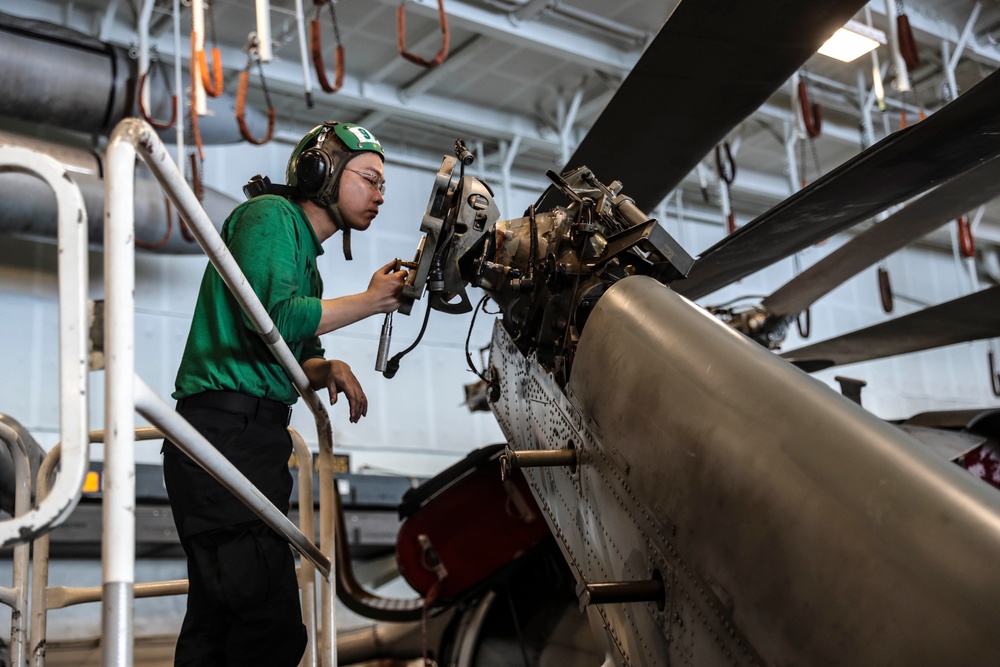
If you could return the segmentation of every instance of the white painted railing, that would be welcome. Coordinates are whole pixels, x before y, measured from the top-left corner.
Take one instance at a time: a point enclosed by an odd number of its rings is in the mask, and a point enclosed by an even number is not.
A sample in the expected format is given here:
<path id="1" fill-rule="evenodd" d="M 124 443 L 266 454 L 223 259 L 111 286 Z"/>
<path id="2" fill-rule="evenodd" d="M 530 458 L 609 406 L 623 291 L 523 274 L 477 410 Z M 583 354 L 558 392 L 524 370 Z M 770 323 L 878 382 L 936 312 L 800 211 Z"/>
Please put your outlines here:
<path id="1" fill-rule="evenodd" d="M 0 523 L 0 547 L 29 541 L 46 532 L 66 519 L 77 504 L 89 463 L 88 443 L 87 358 L 88 323 L 87 291 L 88 283 L 88 222 L 83 196 L 67 171 L 54 158 L 20 147 L 2 146 L 0 150 L 0 173 L 11 172 L 33 175 L 46 182 L 54 190 L 58 209 L 59 366 L 60 431 L 64 454 L 61 470 L 47 501 L 36 508 L 12 519 Z"/>
<path id="2" fill-rule="evenodd" d="M 135 409 L 141 413 L 228 488 L 315 565 L 324 576 L 321 596 L 323 640 L 319 659 L 324 666 L 336 666 L 333 570 L 334 505 L 332 431 L 327 411 L 216 230 L 154 131 L 139 119 L 125 119 L 112 132 L 106 153 L 105 302 L 105 439 L 103 573 L 103 664 L 107 667 L 126 667 L 132 664 L 132 619 L 135 548 L 134 505 L 135 501 L 133 439 Z M 321 541 L 319 550 L 191 426 L 151 390 L 134 374 L 134 215 L 133 182 L 136 155 L 145 161 L 256 329 L 286 371 L 315 418 L 320 446 L 319 471 L 321 478 L 329 478 L 331 483 L 320 485 Z"/>

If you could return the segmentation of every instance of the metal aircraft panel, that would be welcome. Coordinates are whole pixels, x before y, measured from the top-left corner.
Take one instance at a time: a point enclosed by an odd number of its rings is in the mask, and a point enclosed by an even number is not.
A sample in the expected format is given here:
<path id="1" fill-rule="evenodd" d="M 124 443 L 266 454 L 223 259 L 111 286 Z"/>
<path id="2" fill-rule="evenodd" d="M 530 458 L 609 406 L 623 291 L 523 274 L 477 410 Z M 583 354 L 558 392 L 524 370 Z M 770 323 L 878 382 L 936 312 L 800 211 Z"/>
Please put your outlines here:
<path id="1" fill-rule="evenodd" d="M 1000 571 L 991 566 L 1000 558 L 1000 494 L 927 450 L 924 446 L 788 364 L 650 278 L 634 277 L 617 282 L 597 304 L 581 338 L 567 391 L 601 443 L 580 464 L 582 472 L 603 456 L 617 462 L 619 472 L 611 494 L 589 493 L 586 501 L 598 520 L 617 499 L 668 530 L 649 534 L 703 581 L 766 664 L 986 664 L 997 659 L 993 630 L 1000 622 L 995 592 L 1000 589 Z M 618 549 L 649 548 L 637 540 Z M 584 579 L 598 574 L 581 570 Z"/>
<path id="2" fill-rule="evenodd" d="M 551 376 L 532 357 L 524 358 L 500 324 L 495 327 L 490 364 L 498 372 L 499 396 L 492 407 L 509 442 L 517 449 L 576 449 L 581 459 L 577 468 L 531 468 L 523 470 L 564 555 L 579 582 L 595 583 L 663 579 L 666 596 L 658 602 L 594 605 L 617 661 L 622 665 L 746 665 L 761 664 L 735 626 L 727 609 L 707 585 L 678 555 L 671 542 L 673 528 L 667 518 L 646 511 L 629 489 L 622 461 L 615 450 L 605 450 L 599 433 L 586 421 Z"/>

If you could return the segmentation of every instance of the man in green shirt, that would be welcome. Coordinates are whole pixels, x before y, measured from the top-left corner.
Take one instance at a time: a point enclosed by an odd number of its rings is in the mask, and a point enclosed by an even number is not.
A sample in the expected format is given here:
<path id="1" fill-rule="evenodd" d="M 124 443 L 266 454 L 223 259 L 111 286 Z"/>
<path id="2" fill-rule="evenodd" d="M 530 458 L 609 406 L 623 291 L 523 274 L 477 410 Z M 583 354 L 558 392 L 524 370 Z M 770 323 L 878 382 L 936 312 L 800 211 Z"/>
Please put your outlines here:
<path id="1" fill-rule="evenodd" d="M 377 139 L 362 127 L 348 123 L 329 122 L 310 131 L 294 149 L 288 164 L 284 196 L 266 193 L 236 207 L 224 224 L 221 236 L 315 390 L 327 388 L 332 405 L 343 392 L 349 405 L 351 423 L 367 413 L 367 398 L 347 363 L 325 359 L 319 336 L 375 314 L 392 312 L 399 307 L 406 271 L 394 271 L 394 261 L 378 270 L 363 293 L 325 300 L 316 261 L 324 241 L 340 231 L 346 238 L 350 230 L 366 231 L 384 200 L 383 150 Z M 307 644 L 290 546 L 169 440 L 164 442 L 164 477 L 180 539 L 188 559 L 189 585 L 188 606 L 175 653 L 175 666 L 267 665 L 276 667 L 297 665 Z M 177 410 L 275 504 L 287 514 L 292 483 L 287 464 L 292 444 L 286 428 L 297 395 L 293 385 L 211 265 L 206 269 L 176 383 Z"/>

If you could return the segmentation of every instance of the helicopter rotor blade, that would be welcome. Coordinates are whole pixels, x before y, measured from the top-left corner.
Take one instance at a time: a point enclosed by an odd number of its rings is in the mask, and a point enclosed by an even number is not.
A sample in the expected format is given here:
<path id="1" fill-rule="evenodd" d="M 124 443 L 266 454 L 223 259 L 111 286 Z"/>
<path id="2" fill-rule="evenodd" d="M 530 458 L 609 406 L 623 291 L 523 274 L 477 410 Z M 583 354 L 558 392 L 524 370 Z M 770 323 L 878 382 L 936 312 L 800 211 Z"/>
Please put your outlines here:
<path id="1" fill-rule="evenodd" d="M 847 280 L 885 257 L 972 209 L 988 202 L 1000 194 L 1000 158 L 993 158 L 962 175 L 948 181 L 862 233 L 804 271 L 764 299 L 761 304 L 772 316 L 779 317 L 794 315 L 803 311 L 820 298 Z"/>
<path id="2" fill-rule="evenodd" d="M 796 0 L 766 0 L 755 2 L 733 2 L 729 0 L 682 0 L 633 68 L 564 168 L 588 167 L 599 177 L 617 179 L 626 185 L 626 191 L 644 211 L 656 206 L 733 127 L 764 103 L 840 26 L 865 5 L 865 1 L 849 0 L 804 3 Z M 545 194 L 539 204 L 540 211 L 555 204 L 555 191 Z"/>
<path id="3" fill-rule="evenodd" d="M 895 205 L 967 171 L 1000 154 L 1000 115 L 996 109 L 996 100 L 1000 95 L 1000 72 L 998 70 L 960 97 L 919 123 L 890 135 L 714 245 L 698 257 L 687 278 L 672 285 L 674 290 L 692 300 L 702 297 Z"/>
<path id="4" fill-rule="evenodd" d="M 780 356 L 809 373 L 835 366 L 871 360 L 981 339 L 1000 337 L 1000 286 L 995 286 L 917 312 L 834 338 L 784 353 Z"/>

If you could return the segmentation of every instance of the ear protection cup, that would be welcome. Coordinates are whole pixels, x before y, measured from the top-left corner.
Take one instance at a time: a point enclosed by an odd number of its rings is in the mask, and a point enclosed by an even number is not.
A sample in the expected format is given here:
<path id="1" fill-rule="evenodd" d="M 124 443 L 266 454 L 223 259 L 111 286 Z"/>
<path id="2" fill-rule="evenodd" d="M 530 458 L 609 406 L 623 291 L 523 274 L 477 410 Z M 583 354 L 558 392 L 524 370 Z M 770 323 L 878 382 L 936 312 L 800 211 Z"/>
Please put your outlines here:
<path id="1" fill-rule="evenodd" d="M 328 158 L 322 150 L 312 148 L 303 152 L 296 161 L 294 169 L 299 190 L 307 197 L 319 196 L 323 191 L 330 173 L 330 164 Z"/>

